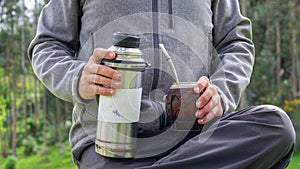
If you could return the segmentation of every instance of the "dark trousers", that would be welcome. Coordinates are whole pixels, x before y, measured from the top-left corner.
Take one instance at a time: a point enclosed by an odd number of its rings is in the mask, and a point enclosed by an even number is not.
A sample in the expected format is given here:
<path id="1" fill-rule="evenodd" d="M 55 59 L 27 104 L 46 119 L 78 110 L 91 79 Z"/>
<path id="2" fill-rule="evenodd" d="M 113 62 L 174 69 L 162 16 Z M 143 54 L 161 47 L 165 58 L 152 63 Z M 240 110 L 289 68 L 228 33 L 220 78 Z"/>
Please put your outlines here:
<path id="1" fill-rule="evenodd" d="M 135 168 L 146 169 L 191 169 L 195 168 L 212 169 L 237 169 L 254 168 L 252 169 L 284 168 L 288 165 L 293 152 L 293 148 L 295 143 L 295 131 L 289 118 L 285 112 L 274 106 L 266 105 L 252 107 L 239 111 L 231 113 L 225 115 L 219 120 L 208 127 L 199 134 L 195 134 L 191 133 L 184 137 L 184 142 L 161 157 L 153 157 L 129 159 L 116 159 L 103 157 L 95 152 L 94 145 L 90 145 L 83 153 L 79 162 L 79 169 L 109 169 L 113 168 L 120 169 L 131 169 Z"/>

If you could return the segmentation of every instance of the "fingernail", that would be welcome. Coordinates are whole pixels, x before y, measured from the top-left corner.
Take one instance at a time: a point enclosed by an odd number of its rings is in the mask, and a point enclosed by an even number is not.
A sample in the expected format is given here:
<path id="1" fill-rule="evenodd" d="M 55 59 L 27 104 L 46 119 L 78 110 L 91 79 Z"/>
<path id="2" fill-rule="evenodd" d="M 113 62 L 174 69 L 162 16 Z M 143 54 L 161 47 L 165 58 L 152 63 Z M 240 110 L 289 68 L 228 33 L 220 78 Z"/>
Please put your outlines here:
<path id="1" fill-rule="evenodd" d="M 203 124 L 205 122 L 204 119 L 200 119 L 199 118 L 198 123 Z"/>
<path id="2" fill-rule="evenodd" d="M 120 80 L 121 78 L 121 73 L 118 72 L 114 74 L 114 79 Z"/>
<path id="3" fill-rule="evenodd" d="M 111 89 L 110 92 L 111 95 L 114 95 L 115 94 L 115 90 Z"/>
<path id="4" fill-rule="evenodd" d="M 199 93 L 200 91 L 199 87 L 197 85 L 196 87 L 195 85 L 194 90 L 195 93 Z"/>
<path id="5" fill-rule="evenodd" d="M 199 108 L 201 108 L 202 104 L 202 102 L 201 101 L 197 101 L 196 103 L 196 107 Z"/>
<path id="6" fill-rule="evenodd" d="M 117 81 L 113 81 L 112 83 L 115 88 L 120 88 L 122 86 L 121 82 Z"/>
<path id="7" fill-rule="evenodd" d="M 201 117 L 202 116 L 202 112 L 198 110 L 195 114 L 196 117 Z"/>
<path id="8" fill-rule="evenodd" d="M 109 52 L 108 55 L 110 58 L 114 58 L 115 55 L 114 52 Z"/>

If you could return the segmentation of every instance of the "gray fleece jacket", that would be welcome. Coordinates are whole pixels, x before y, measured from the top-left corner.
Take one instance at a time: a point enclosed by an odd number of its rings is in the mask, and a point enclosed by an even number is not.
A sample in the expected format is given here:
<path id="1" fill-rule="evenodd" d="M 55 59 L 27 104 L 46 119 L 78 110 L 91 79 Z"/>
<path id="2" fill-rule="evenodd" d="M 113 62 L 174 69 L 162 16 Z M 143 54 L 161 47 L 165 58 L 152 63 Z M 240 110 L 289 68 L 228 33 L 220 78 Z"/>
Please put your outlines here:
<path id="1" fill-rule="evenodd" d="M 83 100 L 78 93 L 78 82 L 83 68 L 95 48 L 108 48 L 112 44 L 111 40 L 113 32 L 125 32 L 141 35 L 141 48 L 145 59 L 153 65 L 143 73 L 143 96 L 139 134 L 159 131 L 163 131 L 167 123 L 162 102 L 162 96 L 166 94 L 170 86 L 174 81 L 171 70 L 158 47 L 158 43 L 163 43 L 173 58 L 179 77 L 180 81 L 197 81 L 200 76 L 208 76 L 211 83 L 218 87 L 222 100 L 222 105 L 225 113 L 233 111 L 237 106 L 242 92 L 249 83 L 254 63 L 254 46 L 252 42 L 251 25 L 250 21 L 241 15 L 239 7 L 238 0 L 80 0 L 51 0 L 41 11 L 36 35 L 29 47 L 29 55 L 34 72 L 41 81 L 53 94 L 62 99 L 74 103 L 73 116 L 73 125 L 70 132 L 70 142 L 74 159 L 79 160 L 82 152 L 86 146 L 93 144 L 95 139 L 98 104 L 95 100 Z M 148 144 L 155 144 L 150 147 L 158 149 L 167 144 L 158 144 L 149 140 Z M 140 153 L 150 152 L 147 146 L 142 146 Z"/>

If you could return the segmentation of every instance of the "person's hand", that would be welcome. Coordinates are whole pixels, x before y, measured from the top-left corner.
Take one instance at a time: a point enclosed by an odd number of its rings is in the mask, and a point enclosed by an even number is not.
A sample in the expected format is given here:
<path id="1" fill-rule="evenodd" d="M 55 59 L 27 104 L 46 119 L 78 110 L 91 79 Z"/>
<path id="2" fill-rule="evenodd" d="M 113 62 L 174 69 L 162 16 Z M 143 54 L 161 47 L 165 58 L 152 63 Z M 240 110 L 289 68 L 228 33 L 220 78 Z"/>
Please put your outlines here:
<path id="1" fill-rule="evenodd" d="M 223 112 L 223 109 L 221 103 L 221 98 L 219 94 L 218 95 L 218 90 L 214 85 L 210 84 L 209 79 L 206 77 L 201 77 L 197 82 L 194 88 L 194 92 L 198 94 L 202 93 L 197 101 L 196 100 L 196 105 L 199 110 L 196 111 L 195 115 L 198 120 L 197 119 L 198 124 L 204 124 L 209 121 L 216 117 L 222 116 Z"/>
<path id="2" fill-rule="evenodd" d="M 103 59 L 115 59 L 116 55 L 115 53 L 109 50 L 100 48 L 96 48 L 93 53 L 93 55 L 92 55 L 83 69 L 80 79 L 79 84 L 79 88 L 78 86 L 79 93 L 82 98 L 87 100 L 94 99 L 97 94 L 99 95 L 103 95 L 110 96 L 115 94 L 115 89 L 117 89 L 121 87 L 121 76 L 120 72 L 109 67 L 99 64 L 102 58 Z"/>

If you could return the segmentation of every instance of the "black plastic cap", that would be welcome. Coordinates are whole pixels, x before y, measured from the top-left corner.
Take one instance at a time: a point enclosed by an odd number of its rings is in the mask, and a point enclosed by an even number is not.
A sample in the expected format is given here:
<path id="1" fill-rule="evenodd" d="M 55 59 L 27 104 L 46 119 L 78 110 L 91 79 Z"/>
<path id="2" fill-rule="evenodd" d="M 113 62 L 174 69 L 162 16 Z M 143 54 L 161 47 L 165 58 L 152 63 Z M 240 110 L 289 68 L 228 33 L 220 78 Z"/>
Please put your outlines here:
<path id="1" fill-rule="evenodd" d="M 113 45 L 115 46 L 129 48 L 139 48 L 140 40 L 139 36 L 137 35 L 130 34 L 118 32 L 113 34 Z"/>

